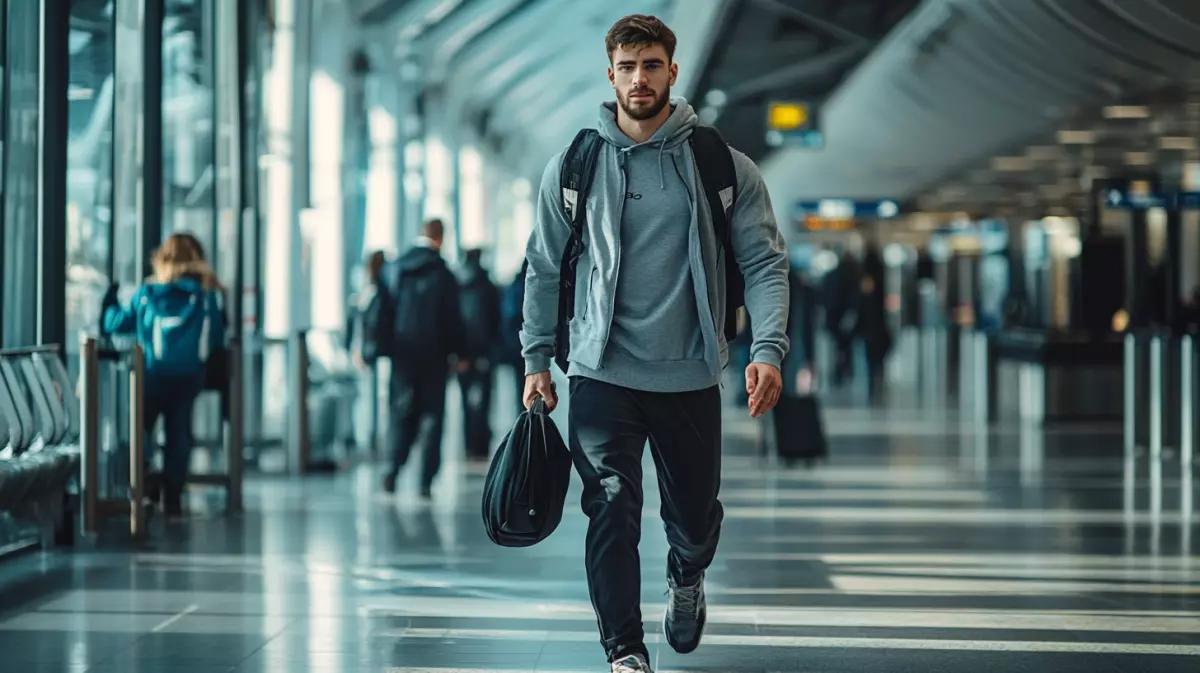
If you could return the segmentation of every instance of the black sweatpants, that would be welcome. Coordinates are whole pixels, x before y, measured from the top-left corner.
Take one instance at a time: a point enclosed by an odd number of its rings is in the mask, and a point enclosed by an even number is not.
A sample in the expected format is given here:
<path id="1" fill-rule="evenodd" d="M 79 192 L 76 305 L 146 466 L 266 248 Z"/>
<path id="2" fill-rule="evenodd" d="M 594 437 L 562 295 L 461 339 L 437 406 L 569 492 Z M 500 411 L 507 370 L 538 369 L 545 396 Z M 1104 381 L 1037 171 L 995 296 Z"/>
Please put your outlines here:
<path id="1" fill-rule="evenodd" d="M 632 390 L 580 377 L 571 377 L 570 388 L 569 440 L 574 462 L 583 482 L 582 508 L 590 521 L 586 541 L 586 567 L 590 594 L 598 618 L 601 641 L 610 659 L 646 649 L 640 605 L 641 589 L 639 545 L 643 504 L 642 457 L 648 439 L 655 464 L 662 500 L 661 512 L 670 548 L 667 573 L 681 585 L 693 584 L 710 565 L 716 550 L 723 513 L 719 499 L 721 448 L 721 408 L 719 387 L 684 393 L 651 393 Z"/>
<path id="2" fill-rule="evenodd" d="M 421 443 L 423 461 L 422 488 L 428 489 L 440 467 L 444 422 L 445 402 L 448 372 L 444 366 L 402 364 L 394 361 L 389 388 L 389 436 L 393 452 L 390 474 L 395 477 L 407 462 L 414 444 Z"/>

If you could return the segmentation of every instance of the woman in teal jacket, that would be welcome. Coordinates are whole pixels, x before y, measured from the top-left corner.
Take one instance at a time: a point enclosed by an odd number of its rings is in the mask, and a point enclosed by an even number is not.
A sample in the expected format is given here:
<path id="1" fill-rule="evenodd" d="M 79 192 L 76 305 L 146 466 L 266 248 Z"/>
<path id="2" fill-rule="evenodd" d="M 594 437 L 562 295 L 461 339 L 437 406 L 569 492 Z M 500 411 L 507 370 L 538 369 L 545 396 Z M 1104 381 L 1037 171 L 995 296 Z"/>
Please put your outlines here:
<path id="1" fill-rule="evenodd" d="M 213 354 L 224 350 L 226 328 L 221 287 L 205 258 L 200 242 L 190 234 L 180 233 L 168 237 L 152 258 L 153 274 L 137 289 L 127 307 L 116 302 L 116 286 L 111 286 L 105 298 L 102 319 L 103 332 L 107 334 L 134 333 L 145 355 L 144 412 L 145 431 L 151 432 L 160 416 L 164 419 L 166 438 L 163 475 L 152 475 L 147 482 L 149 496 L 156 501 L 161 493 L 163 509 L 170 519 L 182 516 L 182 495 L 188 474 L 192 444 L 192 414 L 195 400 L 205 385 L 206 371 Z"/>

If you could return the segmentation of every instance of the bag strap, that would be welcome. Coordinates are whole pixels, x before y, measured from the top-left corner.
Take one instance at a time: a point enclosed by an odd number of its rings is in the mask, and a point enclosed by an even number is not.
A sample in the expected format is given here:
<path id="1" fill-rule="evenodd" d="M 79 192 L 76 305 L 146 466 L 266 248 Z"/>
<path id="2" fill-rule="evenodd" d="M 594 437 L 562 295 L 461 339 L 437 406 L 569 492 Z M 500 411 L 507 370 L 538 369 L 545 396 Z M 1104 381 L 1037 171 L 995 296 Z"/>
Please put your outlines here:
<path id="1" fill-rule="evenodd" d="M 693 129 L 690 139 L 713 222 L 714 232 L 719 243 L 724 248 L 726 261 L 725 270 L 727 294 L 727 305 L 724 320 L 724 330 L 727 341 L 732 341 L 737 335 L 738 314 L 744 303 L 744 280 L 737 264 L 732 241 L 732 216 L 736 195 L 737 180 L 736 169 L 730 149 L 716 128 L 700 125 Z"/>
<path id="2" fill-rule="evenodd" d="M 571 227 L 570 236 L 563 252 L 560 267 L 558 322 L 560 327 L 574 317 L 575 271 L 584 248 L 584 231 L 586 223 L 586 203 L 595 172 L 595 167 L 602 141 L 597 130 L 586 128 L 579 131 L 563 157 L 560 172 L 560 181 L 562 193 L 562 203 Z"/>
<path id="3" fill-rule="evenodd" d="M 701 179 L 710 208 L 718 241 L 730 251 L 732 250 L 731 221 L 736 192 L 737 177 L 731 151 L 720 134 L 714 127 L 699 125 L 693 129 L 690 139 Z"/>

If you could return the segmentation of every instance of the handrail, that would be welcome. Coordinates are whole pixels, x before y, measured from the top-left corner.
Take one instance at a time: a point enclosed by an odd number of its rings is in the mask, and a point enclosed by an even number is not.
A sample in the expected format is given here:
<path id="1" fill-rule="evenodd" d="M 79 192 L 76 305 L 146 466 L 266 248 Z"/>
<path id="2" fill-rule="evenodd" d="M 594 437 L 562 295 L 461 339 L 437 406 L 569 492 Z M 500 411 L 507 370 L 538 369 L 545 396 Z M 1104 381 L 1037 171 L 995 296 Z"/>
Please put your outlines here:
<path id="1" fill-rule="evenodd" d="M 37 435 L 36 420 L 27 399 L 19 393 L 21 387 L 15 371 L 12 367 L 10 360 L 0 358 L 0 374 L 9 390 L 11 399 L 21 427 L 19 442 L 13 446 L 15 453 L 22 453 L 29 449 Z"/>
<path id="2" fill-rule="evenodd" d="M 49 382 L 56 387 L 57 397 L 60 404 L 66 415 L 66 440 L 72 442 L 78 440 L 79 428 L 79 406 L 75 388 L 71 381 L 69 373 L 62 359 L 58 357 L 35 356 L 35 360 L 43 365 L 49 377 Z"/>
<path id="3" fill-rule="evenodd" d="M 223 427 L 218 440 L 226 452 L 226 473 L 189 474 L 188 481 L 194 484 L 215 485 L 226 489 L 226 514 L 241 513 L 243 504 L 244 454 L 244 412 L 243 347 L 240 339 L 232 338 L 228 346 L 230 371 L 227 427 Z"/>
<path id="4" fill-rule="evenodd" d="M 99 521 L 109 515 L 128 515 L 130 519 L 130 536 L 137 540 L 145 535 L 145 510 L 143 505 L 145 452 L 143 424 L 144 414 L 144 359 L 141 347 L 134 344 L 130 351 L 129 386 L 130 427 L 129 456 L 129 494 L 127 500 L 102 500 L 99 495 L 99 412 L 100 408 L 99 373 L 100 349 L 95 337 L 83 335 L 81 339 L 80 366 L 82 381 L 80 403 L 81 489 L 83 510 L 82 525 L 85 536 L 93 536 L 97 533 Z"/>
<path id="5" fill-rule="evenodd" d="M 39 354 L 56 354 L 60 352 L 61 348 L 59 344 L 45 344 L 43 345 L 25 347 L 0 349 L 0 358 L 6 358 L 10 359 L 22 357 L 27 357 Z"/>
<path id="6" fill-rule="evenodd" d="M 14 453 L 20 453 L 19 447 L 24 433 L 23 422 L 17 409 L 14 397 L 4 378 L 0 374 L 0 414 L 4 415 L 7 428 L 7 439 L 6 444 L 12 446 Z"/>

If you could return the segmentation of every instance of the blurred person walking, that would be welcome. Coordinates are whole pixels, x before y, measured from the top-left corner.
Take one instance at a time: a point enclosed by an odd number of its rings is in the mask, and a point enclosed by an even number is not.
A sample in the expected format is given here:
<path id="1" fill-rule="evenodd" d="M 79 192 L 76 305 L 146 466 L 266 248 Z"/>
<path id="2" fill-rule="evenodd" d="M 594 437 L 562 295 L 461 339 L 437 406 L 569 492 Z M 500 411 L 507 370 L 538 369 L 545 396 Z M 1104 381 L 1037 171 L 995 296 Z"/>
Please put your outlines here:
<path id="1" fill-rule="evenodd" d="M 458 358 L 463 352 L 464 330 L 461 319 L 458 282 L 440 254 L 446 231 L 442 220 L 432 219 L 423 224 L 420 236 L 405 254 L 382 267 L 378 286 L 380 305 L 376 324 L 370 327 L 377 352 L 391 361 L 388 431 L 393 460 L 383 478 L 383 491 L 395 493 L 399 473 L 409 459 L 413 446 L 419 442 L 423 460 L 420 482 L 421 497 L 430 498 L 433 481 L 440 469 L 447 381 L 452 358 Z"/>
<path id="2" fill-rule="evenodd" d="M 494 364 L 500 347 L 501 299 L 499 290 L 482 264 L 482 251 L 477 249 L 466 251 L 460 297 L 464 335 L 458 378 L 462 399 L 466 456 L 472 461 L 487 461 L 491 439 L 490 415 L 494 381 Z"/>

